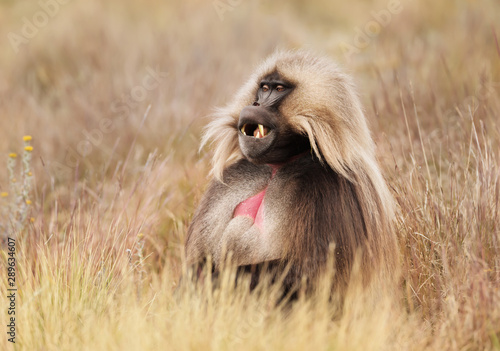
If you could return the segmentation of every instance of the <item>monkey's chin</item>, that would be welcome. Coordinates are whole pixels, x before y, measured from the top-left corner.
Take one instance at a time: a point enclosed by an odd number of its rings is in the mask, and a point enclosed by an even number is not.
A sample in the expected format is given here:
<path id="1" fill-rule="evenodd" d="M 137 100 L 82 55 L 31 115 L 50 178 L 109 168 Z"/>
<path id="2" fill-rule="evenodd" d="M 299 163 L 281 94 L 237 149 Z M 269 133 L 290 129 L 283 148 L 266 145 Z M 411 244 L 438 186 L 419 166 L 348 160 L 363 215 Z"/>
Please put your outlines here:
<path id="1" fill-rule="evenodd" d="M 269 163 L 272 157 L 271 152 L 273 146 L 276 139 L 276 134 L 274 131 L 270 131 L 265 137 L 259 138 L 251 136 L 240 134 L 239 137 L 239 145 L 242 152 L 245 157 L 251 162 L 256 164 L 260 164 Z"/>

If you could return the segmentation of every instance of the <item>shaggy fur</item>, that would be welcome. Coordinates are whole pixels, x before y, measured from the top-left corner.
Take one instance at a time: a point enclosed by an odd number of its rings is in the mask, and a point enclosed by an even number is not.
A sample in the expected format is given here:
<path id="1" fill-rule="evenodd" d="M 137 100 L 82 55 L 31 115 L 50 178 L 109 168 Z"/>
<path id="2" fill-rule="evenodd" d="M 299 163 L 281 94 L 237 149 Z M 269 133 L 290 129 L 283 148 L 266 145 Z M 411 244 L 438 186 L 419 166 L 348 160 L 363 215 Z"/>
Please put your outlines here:
<path id="1" fill-rule="evenodd" d="M 265 262 L 278 273 L 289 267 L 285 283 L 289 288 L 306 276 L 311 282 L 324 270 L 330 246 L 334 244 L 337 281 L 344 286 L 349 279 L 355 260 L 359 256 L 360 269 L 365 280 L 394 270 L 396 262 L 396 242 L 392 228 L 393 201 L 376 161 L 373 142 L 352 80 L 327 58 L 319 57 L 303 51 L 288 52 L 277 52 L 263 62 L 238 92 L 230 104 L 217 110 L 203 137 L 202 146 L 211 143 L 214 149 L 213 164 L 214 179 L 205 194 L 189 228 L 186 249 L 188 263 L 194 264 L 211 255 L 216 267 L 224 260 L 224 253 L 231 250 L 233 262 L 241 266 L 258 264 Z M 282 122 L 297 134 L 308 136 L 311 152 L 304 157 L 292 160 L 281 167 L 272 179 L 270 166 L 250 163 L 242 154 L 238 140 L 238 122 L 242 109 L 255 101 L 260 80 L 276 71 L 281 78 L 295 86 L 279 107 Z M 233 211 L 238 204 L 267 187 L 264 203 L 266 230 L 260 234 L 249 218 L 233 217 Z"/>

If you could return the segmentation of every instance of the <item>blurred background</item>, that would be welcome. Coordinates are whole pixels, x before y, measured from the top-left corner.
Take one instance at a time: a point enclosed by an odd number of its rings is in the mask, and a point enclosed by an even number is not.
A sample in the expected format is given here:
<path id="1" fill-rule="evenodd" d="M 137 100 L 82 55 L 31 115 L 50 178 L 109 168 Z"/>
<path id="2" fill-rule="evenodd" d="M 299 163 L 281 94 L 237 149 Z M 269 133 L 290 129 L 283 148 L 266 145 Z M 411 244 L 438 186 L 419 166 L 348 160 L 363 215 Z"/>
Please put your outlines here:
<path id="1" fill-rule="evenodd" d="M 23 242 L 21 263 L 23 335 L 20 348 L 35 350 L 43 340 L 44 349 L 74 349 L 89 341 L 89 349 L 109 349 L 109 345 L 140 349 L 142 345 L 166 342 L 183 349 L 204 348 L 215 334 L 214 350 L 222 348 L 227 332 L 248 318 L 248 302 L 235 313 L 229 308 L 218 319 L 188 299 L 178 311 L 171 294 L 178 280 L 187 225 L 208 181 L 211 155 L 209 149 L 198 151 L 201 132 L 214 108 L 227 103 L 259 62 L 276 49 L 306 48 L 329 56 L 354 77 L 377 148 L 378 159 L 398 205 L 396 225 L 401 251 L 403 305 L 396 324 L 392 313 L 376 314 L 373 323 L 352 324 L 348 318 L 337 328 L 326 313 L 316 330 L 316 315 L 296 314 L 297 324 L 259 324 L 248 348 L 301 349 L 354 349 L 349 342 L 358 342 L 358 349 L 400 349 L 500 349 L 500 321 L 500 156 L 500 2 L 496 0 L 361 0 L 357 1 L 185 0 L 44 0 L 36 1 L 0 0 L 0 229 L 16 222 Z M 30 174 L 18 163 L 14 171 L 33 184 L 28 196 L 17 197 L 8 169 L 9 153 L 23 154 L 23 137 L 27 135 L 32 136 Z M 96 285 L 94 279 L 107 275 L 109 285 Z M 115 298 L 115 292 L 124 289 L 123 298 Z M 198 332 L 193 345 L 192 325 Z M 178 332 L 192 336 L 178 339 Z M 91 340 L 87 335 L 102 335 Z"/>
<path id="2" fill-rule="evenodd" d="M 8 153 L 20 149 L 22 135 L 33 135 L 33 163 L 36 196 L 42 208 L 56 198 L 64 209 L 79 198 L 74 189 L 90 189 L 96 199 L 100 199 L 104 182 L 121 176 L 120 181 L 137 179 L 152 152 L 165 163 L 165 173 L 159 176 L 157 194 L 164 224 L 165 211 L 185 225 L 207 181 L 210 153 L 198 153 L 200 133 L 212 109 L 227 102 L 260 61 L 276 49 L 307 48 L 330 56 L 354 76 L 376 142 L 383 167 L 392 170 L 410 157 L 423 156 L 417 126 L 425 137 L 425 145 L 435 150 L 455 150 L 466 145 L 470 125 L 464 130 L 455 109 L 466 112 L 468 106 L 497 96 L 500 81 L 499 44 L 500 3 L 492 0 L 446 1 L 373 0 L 350 3 L 343 1 L 248 1 L 244 0 L 184 1 L 83 1 L 43 0 L 36 2 L 2 0 L 0 4 L 0 131 L 0 149 L 5 156 L 0 164 L 6 163 Z M 0 171 L 0 191 L 8 191 L 7 172 Z M 435 171 L 441 171 L 454 161 L 445 156 Z M 170 241 L 171 232 L 159 230 L 159 236 Z M 498 138 L 499 132 L 497 123 L 489 129 Z M 492 116 L 486 114 L 481 123 L 487 126 Z M 411 111 L 413 117 L 405 118 L 406 111 Z"/>
<path id="3" fill-rule="evenodd" d="M 0 142 L 0 150 L 9 151 L 23 134 L 32 134 L 36 141 L 36 160 L 45 162 L 44 177 L 64 178 L 65 171 L 58 176 L 55 167 L 73 173 L 76 162 L 91 178 L 106 161 L 115 162 L 127 154 L 131 141 L 137 137 L 136 152 L 142 151 L 143 158 L 154 149 L 184 158 L 195 154 L 199 132 L 212 108 L 225 103 L 260 61 L 277 48 L 309 48 L 332 57 L 354 75 L 373 128 L 382 118 L 384 124 L 391 118 L 379 115 L 386 105 L 400 105 L 398 89 L 386 90 L 397 79 L 403 91 L 412 81 L 416 101 L 430 114 L 453 106 L 449 99 L 472 96 L 484 81 L 499 78 L 498 24 L 500 20 L 500 5 L 494 0 L 432 1 L 387 0 L 381 1 L 249 1 L 245 0 L 187 1 L 73 1 L 42 0 L 38 2 L 1 0 L 0 5 L 0 38 L 2 45 L 0 56 L 0 127 L 4 132 Z M 390 135 L 401 134 L 388 123 L 379 131 Z M 152 108 L 140 129 L 142 118 L 149 104 Z M 162 73 L 151 78 L 151 70 Z"/>
<path id="4" fill-rule="evenodd" d="M 227 102 L 257 64 L 276 49 L 307 48 L 330 56 L 354 76 L 377 144 L 382 165 L 390 171 L 405 160 L 423 156 L 422 146 L 446 152 L 466 147 L 471 126 L 463 116 L 471 106 L 484 115 L 481 122 L 494 135 L 493 144 L 499 135 L 498 124 L 491 124 L 492 116 L 479 103 L 498 95 L 500 76 L 500 49 L 499 42 L 500 4 L 494 0 L 444 1 L 375 0 L 350 3 L 343 1 L 248 1 L 244 0 L 186 1 L 81 1 L 43 0 L 36 2 L 2 0 L 0 4 L 0 131 L 0 149 L 5 155 L 18 149 L 23 135 L 33 135 L 33 164 L 36 194 L 42 208 L 55 197 L 63 207 L 76 200 L 73 187 L 91 189 L 96 199 L 100 199 L 103 182 L 120 176 L 132 181 L 138 177 L 152 152 L 165 163 L 165 172 L 156 190 L 160 197 L 159 208 L 186 222 L 207 181 L 210 154 L 198 152 L 200 133 L 212 109 Z M 453 160 L 450 155 L 436 163 L 435 173 L 444 170 Z M 7 172 L 0 171 L 0 191 L 7 191 Z"/>

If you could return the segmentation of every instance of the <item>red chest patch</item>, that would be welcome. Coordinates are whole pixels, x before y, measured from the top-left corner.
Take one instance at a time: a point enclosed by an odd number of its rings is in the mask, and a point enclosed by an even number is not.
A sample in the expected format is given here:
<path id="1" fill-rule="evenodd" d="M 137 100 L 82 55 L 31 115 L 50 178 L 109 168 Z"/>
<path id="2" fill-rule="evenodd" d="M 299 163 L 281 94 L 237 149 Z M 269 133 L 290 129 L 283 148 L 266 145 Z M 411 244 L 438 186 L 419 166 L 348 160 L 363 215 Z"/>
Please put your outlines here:
<path id="1" fill-rule="evenodd" d="M 258 227 L 262 232 L 263 228 L 263 201 L 267 188 L 263 190 L 263 191 L 243 201 L 237 205 L 233 213 L 233 217 L 242 216 L 249 217 L 254 221 L 254 225 Z"/>
<path id="2" fill-rule="evenodd" d="M 243 201 L 237 205 L 233 213 L 233 218 L 239 216 L 244 216 L 250 218 L 254 221 L 254 224 L 262 233 L 263 229 L 264 213 L 263 215 L 264 207 L 264 197 L 267 190 L 267 186 L 264 190 L 253 196 Z M 274 177 L 281 165 L 268 165 L 272 168 L 272 172 L 270 180 Z"/>
<path id="3" fill-rule="evenodd" d="M 267 190 L 267 186 L 266 188 L 257 194 L 239 203 L 234 210 L 233 214 L 233 218 L 238 216 L 242 216 L 250 218 L 254 221 L 254 225 L 263 233 L 264 221 L 264 198 Z M 276 172 L 285 164 L 269 164 L 272 170 L 271 176 L 269 181 L 271 181 L 276 174 Z M 309 152 L 305 152 L 291 158 L 288 162 L 293 161 L 307 154 Z"/>

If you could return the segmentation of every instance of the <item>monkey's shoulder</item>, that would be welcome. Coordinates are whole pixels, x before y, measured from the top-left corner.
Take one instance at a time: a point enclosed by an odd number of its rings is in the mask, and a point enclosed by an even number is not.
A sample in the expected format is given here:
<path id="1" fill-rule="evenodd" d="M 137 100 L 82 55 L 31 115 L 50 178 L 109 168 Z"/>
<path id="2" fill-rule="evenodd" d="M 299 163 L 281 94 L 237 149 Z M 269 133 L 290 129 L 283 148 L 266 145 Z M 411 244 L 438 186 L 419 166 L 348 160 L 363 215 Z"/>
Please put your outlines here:
<path id="1" fill-rule="evenodd" d="M 339 181 L 339 175 L 327 165 L 325 163 L 321 163 L 317 158 L 307 155 L 284 165 L 280 168 L 276 175 L 278 178 L 288 182 L 298 182 L 303 186 L 319 186 L 323 184 L 336 183 Z"/>

